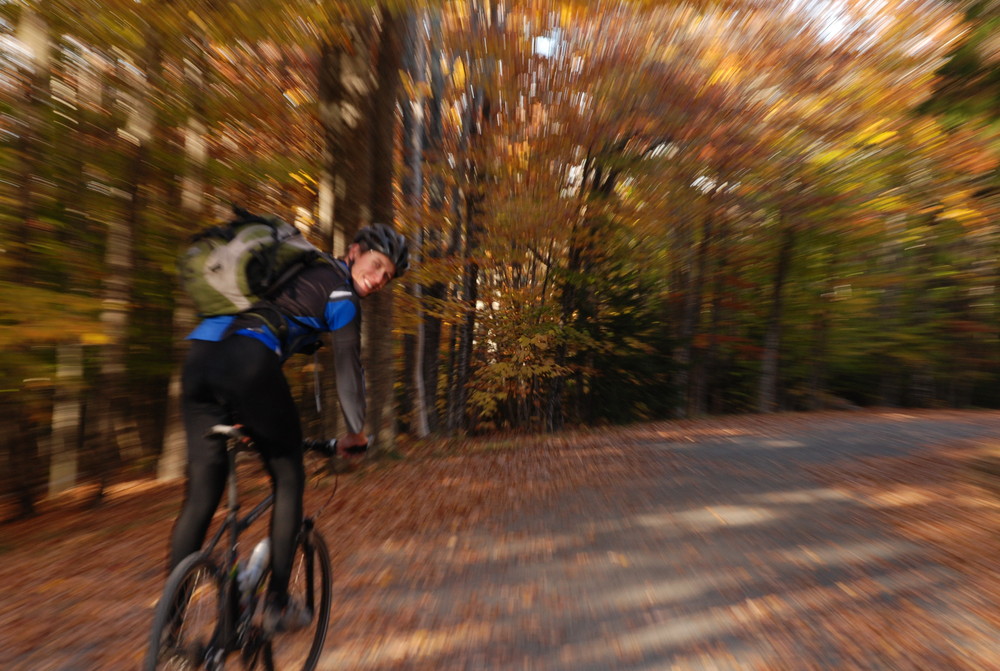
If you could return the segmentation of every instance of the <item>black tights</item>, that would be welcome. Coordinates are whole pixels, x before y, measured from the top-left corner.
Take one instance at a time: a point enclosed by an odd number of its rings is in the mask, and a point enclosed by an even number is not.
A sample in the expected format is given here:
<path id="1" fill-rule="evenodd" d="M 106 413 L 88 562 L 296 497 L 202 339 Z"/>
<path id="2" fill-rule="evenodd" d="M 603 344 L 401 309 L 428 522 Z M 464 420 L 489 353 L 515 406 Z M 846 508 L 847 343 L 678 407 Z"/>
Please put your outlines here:
<path id="1" fill-rule="evenodd" d="M 187 555 L 200 549 L 225 488 L 228 464 L 224 440 L 205 437 L 212 425 L 241 423 L 248 429 L 273 481 L 275 497 L 271 518 L 271 560 L 272 574 L 269 591 L 280 604 L 286 600 L 295 542 L 301 523 L 304 482 L 301 428 L 297 410 L 277 355 L 257 340 L 244 336 L 231 336 L 220 342 L 193 341 L 183 372 L 182 406 L 188 447 L 187 484 L 184 504 L 173 531 L 169 564 L 172 569 Z"/>

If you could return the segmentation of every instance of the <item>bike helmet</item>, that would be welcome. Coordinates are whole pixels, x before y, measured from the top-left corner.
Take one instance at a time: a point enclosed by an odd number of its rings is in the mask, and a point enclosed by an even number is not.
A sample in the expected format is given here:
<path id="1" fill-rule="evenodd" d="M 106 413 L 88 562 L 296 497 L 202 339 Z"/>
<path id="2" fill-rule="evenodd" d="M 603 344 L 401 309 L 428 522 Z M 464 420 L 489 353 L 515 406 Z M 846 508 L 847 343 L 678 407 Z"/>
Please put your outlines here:
<path id="1" fill-rule="evenodd" d="M 401 277 L 408 268 L 408 245 L 405 237 L 385 224 L 376 223 L 359 230 L 354 239 L 354 243 L 361 244 L 367 250 L 374 250 L 384 254 L 394 263 L 396 269 L 395 277 Z"/>

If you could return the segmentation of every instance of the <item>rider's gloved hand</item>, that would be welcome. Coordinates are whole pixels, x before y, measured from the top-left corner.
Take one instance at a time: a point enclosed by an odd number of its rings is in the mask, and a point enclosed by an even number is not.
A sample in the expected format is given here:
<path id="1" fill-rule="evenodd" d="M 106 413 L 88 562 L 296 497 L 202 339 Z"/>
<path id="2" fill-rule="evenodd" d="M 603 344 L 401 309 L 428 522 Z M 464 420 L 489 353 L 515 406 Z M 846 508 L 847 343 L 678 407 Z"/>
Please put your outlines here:
<path id="1" fill-rule="evenodd" d="M 368 438 L 364 434 L 358 433 L 349 433 L 338 440 L 337 445 L 338 455 L 344 457 L 355 457 L 365 452 L 368 446 Z"/>

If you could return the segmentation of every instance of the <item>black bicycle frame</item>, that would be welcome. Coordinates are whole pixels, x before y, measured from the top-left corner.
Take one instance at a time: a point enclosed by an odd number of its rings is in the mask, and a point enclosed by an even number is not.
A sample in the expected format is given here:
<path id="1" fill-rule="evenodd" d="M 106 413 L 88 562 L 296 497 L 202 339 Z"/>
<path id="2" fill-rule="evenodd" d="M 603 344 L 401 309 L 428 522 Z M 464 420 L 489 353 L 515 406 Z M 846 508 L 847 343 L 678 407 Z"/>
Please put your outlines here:
<path id="1" fill-rule="evenodd" d="M 270 494 L 241 519 L 238 515 L 240 507 L 238 496 L 236 465 L 236 456 L 241 450 L 237 448 L 228 448 L 227 453 L 229 462 L 228 487 L 228 509 L 225 519 L 204 549 L 205 554 L 212 554 L 225 533 L 229 530 L 230 542 L 223 559 L 222 569 L 227 572 L 222 590 L 222 609 L 212 648 L 223 656 L 240 647 L 236 627 L 239 621 L 239 609 L 240 593 L 235 579 L 238 536 L 257 520 L 273 505 L 274 493 Z"/>
<path id="2" fill-rule="evenodd" d="M 225 520 L 205 548 L 205 553 L 211 553 L 215 548 L 225 532 L 230 530 L 230 546 L 227 552 L 226 560 L 230 560 L 235 556 L 239 535 L 251 525 L 270 508 L 274 500 L 274 493 L 270 494 L 253 508 L 244 518 L 238 520 L 238 513 L 240 506 L 238 498 L 236 470 L 236 453 L 242 450 L 229 449 L 228 454 L 229 464 L 228 487 L 228 508 Z"/>

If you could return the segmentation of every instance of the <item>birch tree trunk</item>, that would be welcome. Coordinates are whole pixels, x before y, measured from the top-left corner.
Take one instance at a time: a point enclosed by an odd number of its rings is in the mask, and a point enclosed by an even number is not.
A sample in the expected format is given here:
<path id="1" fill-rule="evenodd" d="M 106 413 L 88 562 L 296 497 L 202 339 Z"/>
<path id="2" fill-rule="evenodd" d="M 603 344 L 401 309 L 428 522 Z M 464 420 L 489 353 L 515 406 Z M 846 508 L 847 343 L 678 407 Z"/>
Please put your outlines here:
<path id="1" fill-rule="evenodd" d="M 51 40 L 48 26 L 44 19 L 27 5 L 22 10 L 17 29 L 17 37 L 30 55 L 20 69 L 22 89 L 15 118 L 18 122 L 16 147 L 19 158 L 17 230 L 12 232 L 9 241 L 12 248 L 7 251 L 7 256 L 21 261 L 11 265 L 11 280 L 23 279 L 22 273 L 27 270 L 30 277 L 39 271 L 33 260 L 35 255 L 31 240 L 37 205 L 36 181 L 44 164 L 44 149 L 46 142 L 44 135 L 46 109 L 49 103 L 51 70 L 50 63 Z"/>
<path id="2" fill-rule="evenodd" d="M 444 159 L 443 152 L 443 114 L 444 76 L 441 65 L 441 10 L 432 7 L 429 18 L 431 47 L 429 62 L 431 95 L 428 104 L 427 146 L 425 153 L 429 159 L 438 169 L 428 185 L 428 208 L 435 221 L 435 227 L 442 219 L 441 214 L 444 210 L 446 186 L 442 173 Z M 441 430 L 441 420 L 437 402 L 439 390 L 442 325 L 442 319 L 434 314 L 425 314 L 422 323 L 424 340 L 422 377 L 425 389 L 426 408 L 429 431 L 435 432 Z M 428 227 L 422 245 L 423 258 L 440 258 L 443 253 L 443 230 Z M 423 295 L 430 300 L 443 301 L 448 292 L 445 282 L 436 281 L 423 289 Z"/>
<path id="3" fill-rule="evenodd" d="M 44 179 L 46 147 L 52 145 L 46 134 L 46 117 L 51 98 L 50 89 L 52 44 L 49 27 L 44 18 L 28 5 L 21 9 L 15 37 L 25 46 L 26 56 L 12 80 L 21 87 L 9 114 L 15 123 L 16 140 L 12 154 L 17 183 L 17 204 L 11 203 L 13 228 L 6 236 L 5 257 L 12 260 L 3 272 L 3 279 L 13 282 L 44 282 L 42 265 L 38 263 L 37 230 L 39 180 Z M 8 457 L 11 489 L 15 494 L 22 517 L 35 514 L 35 501 L 43 492 L 35 472 L 45 470 L 41 463 L 42 453 L 32 419 L 31 395 L 24 383 L 17 380 L 17 394 L 3 394 L 6 398 L 0 402 L 0 429 L 4 430 L 2 441 Z"/>
<path id="4" fill-rule="evenodd" d="M 179 199 L 183 220 L 191 222 L 193 229 L 205 216 L 207 201 L 205 196 L 208 157 L 207 146 L 208 123 L 204 101 L 207 94 L 206 66 L 204 59 L 189 63 L 185 75 L 187 97 L 192 106 L 184 130 L 183 140 L 185 160 Z M 183 423 L 181 404 L 181 386 L 182 368 L 188 347 L 185 338 L 195 324 L 196 314 L 189 298 L 177 290 L 173 318 L 174 363 L 168 386 L 168 405 L 163 449 L 158 465 L 158 480 L 171 480 L 183 478 L 186 467 L 186 435 Z"/>
<path id="5" fill-rule="evenodd" d="M 410 240 L 411 265 L 415 266 L 421 262 L 424 233 L 422 225 L 424 125 L 424 114 L 425 102 L 423 90 L 426 83 L 426 52 L 422 27 L 426 22 L 425 12 L 418 13 L 411 10 L 406 17 L 406 45 L 404 49 L 405 69 L 413 86 L 412 99 L 404 95 L 402 100 L 405 173 L 402 186 L 403 196 L 416 230 Z M 409 338 L 405 350 L 409 355 L 406 368 L 410 375 L 409 398 L 412 430 L 417 437 L 424 438 L 430 434 L 427 391 L 424 379 L 426 346 L 424 315 L 421 306 L 423 287 L 419 282 L 413 282 L 410 287 L 417 306 L 415 335 Z"/>
<path id="6" fill-rule="evenodd" d="M 49 495 L 56 495 L 74 486 L 77 482 L 78 460 L 78 448 L 80 441 L 82 414 L 81 394 L 83 386 L 83 346 L 79 344 L 63 344 L 57 348 L 56 387 L 53 409 L 48 486 Z"/>
<path id="7" fill-rule="evenodd" d="M 101 499 L 112 474 L 112 460 L 117 460 L 119 465 L 137 456 L 135 446 L 127 434 L 127 368 L 126 359 L 132 283 L 132 256 L 133 234 L 128 221 L 116 213 L 112 213 L 107 222 L 107 246 L 105 258 L 105 275 L 102 291 L 103 310 L 100 318 L 107 343 L 101 347 L 99 355 L 99 387 L 101 391 L 96 413 L 100 438 L 99 489 L 95 498 Z"/>
<path id="8" fill-rule="evenodd" d="M 449 384 L 449 398 L 447 419 L 449 432 L 453 433 L 467 429 L 467 390 L 471 374 L 471 350 L 475 326 L 478 294 L 478 266 L 472 258 L 477 245 L 476 217 L 479 195 L 475 185 L 477 180 L 476 167 L 471 156 L 478 121 L 481 117 L 482 91 L 475 87 L 470 87 L 470 98 L 464 115 L 459 146 L 459 154 L 467 190 L 460 195 L 456 192 L 453 196 L 456 207 L 461 197 L 464 231 L 456 227 L 457 238 L 453 239 L 453 245 L 464 239 L 462 255 L 465 260 L 460 293 L 465 312 L 461 321 L 453 329 L 453 353 Z"/>
<path id="9" fill-rule="evenodd" d="M 105 275 L 102 284 L 103 309 L 100 319 L 108 343 L 101 348 L 99 359 L 102 406 L 98 414 L 102 443 L 117 446 L 118 458 L 124 463 L 141 456 L 140 447 L 129 414 L 128 372 L 127 367 L 128 339 L 133 287 L 135 226 L 139 203 L 133 202 L 138 199 L 145 139 L 132 135 L 133 141 L 121 140 L 120 145 L 133 151 L 133 157 L 127 175 L 123 175 L 122 189 L 112 191 L 123 200 L 123 209 L 110 211 L 107 222 L 107 244 L 105 252 Z M 132 119 L 137 115 L 144 116 L 148 113 L 141 107 L 133 108 Z M 130 120 L 131 129 L 147 135 L 145 130 L 140 131 L 136 122 Z M 113 94 L 109 87 L 106 91 L 109 108 L 113 105 L 111 101 Z"/>
<path id="10" fill-rule="evenodd" d="M 345 57 L 341 48 L 334 46 L 333 39 L 326 39 L 320 46 L 318 77 L 319 117 L 323 133 L 322 163 L 318 185 L 317 220 L 323 247 L 326 252 L 334 254 L 344 249 L 343 231 L 336 226 L 336 218 L 338 179 L 343 179 L 337 172 L 338 158 L 334 152 L 340 140 L 339 136 L 341 125 L 341 105 L 345 98 L 341 74 L 341 60 Z M 331 373 L 321 377 L 323 407 L 328 410 L 320 413 L 321 429 L 324 436 L 338 436 L 340 432 L 340 417 L 335 379 Z M 324 372 L 333 365 L 332 357 L 326 356 L 321 359 Z"/>

